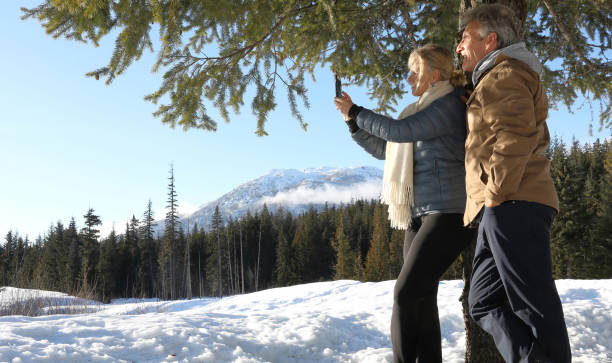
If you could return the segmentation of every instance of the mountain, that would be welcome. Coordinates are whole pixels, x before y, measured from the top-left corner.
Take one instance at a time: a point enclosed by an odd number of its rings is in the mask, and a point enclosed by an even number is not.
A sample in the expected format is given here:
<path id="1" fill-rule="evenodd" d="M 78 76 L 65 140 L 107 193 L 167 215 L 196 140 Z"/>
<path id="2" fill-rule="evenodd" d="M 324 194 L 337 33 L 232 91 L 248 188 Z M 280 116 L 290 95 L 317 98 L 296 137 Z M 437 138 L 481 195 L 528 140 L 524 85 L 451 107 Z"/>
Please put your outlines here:
<path id="1" fill-rule="evenodd" d="M 195 212 L 189 215 L 181 215 L 181 221 L 185 229 L 193 227 L 194 223 L 208 229 L 214 209 L 218 206 L 221 214 L 226 222 L 229 218 L 237 219 L 249 212 L 254 213 L 260 210 L 265 203 L 270 211 L 274 211 L 280 206 L 295 215 L 305 212 L 312 206 L 316 208 L 322 208 L 326 202 L 330 205 L 350 202 L 358 199 L 378 199 L 383 171 L 374 167 L 354 167 L 338 168 L 322 167 L 302 170 L 282 169 L 273 170 L 262 176 L 241 185 L 217 199 L 204 204 Z M 164 225 L 163 220 L 157 222 L 157 233 L 163 233 Z"/>

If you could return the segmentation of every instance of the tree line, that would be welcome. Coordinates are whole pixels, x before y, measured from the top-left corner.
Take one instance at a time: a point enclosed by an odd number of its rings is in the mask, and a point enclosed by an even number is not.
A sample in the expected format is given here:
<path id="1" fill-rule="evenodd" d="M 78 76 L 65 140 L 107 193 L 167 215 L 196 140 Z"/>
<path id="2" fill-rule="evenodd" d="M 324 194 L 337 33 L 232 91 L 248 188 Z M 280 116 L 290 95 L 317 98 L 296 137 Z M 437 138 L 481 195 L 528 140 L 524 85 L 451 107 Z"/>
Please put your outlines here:
<path id="1" fill-rule="evenodd" d="M 249 213 L 238 219 L 224 219 L 217 207 L 209 227 L 195 225 L 184 228 L 178 219 L 174 172 L 171 168 L 168 186 L 168 194 L 164 233 L 160 236 L 154 236 L 155 221 L 150 200 L 140 220 L 133 216 L 120 234 L 114 230 L 106 237 L 100 239 L 100 219 L 91 207 L 84 215 L 84 226 L 79 228 L 73 217 L 66 227 L 61 221 L 51 226 L 46 234 L 33 240 L 9 230 L 0 247 L 0 285 L 51 290 L 75 294 L 81 291 L 93 292 L 101 301 L 108 302 L 113 298 L 128 297 L 175 299 L 197 296 L 222 296 L 251 292 L 269 288 L 336 279 L 375 281 L 395 279 L 401 268 L 404 232 L 390 228 L 385 206 L 376 201 L 357 200 L 345 205 L 311 208 L 305 213 L 293 215 L 282 207 L 273 212 L 266 207 L 255 213 Z M 554 139 L 548 151 L 551 162 L 551 171 L 558 193 L 561 207 L 551 229 L 551 248 L 555 278 L 589 279 L 612 278 L 612 265 L 606 263 L 612 259 L 612 153 L 609 140 L 580 145 L 576 140 L 567 146 L 562 140 Z M 444 275 L 443 279 L 461 279 L 462 271 L 461 256 Z"/>

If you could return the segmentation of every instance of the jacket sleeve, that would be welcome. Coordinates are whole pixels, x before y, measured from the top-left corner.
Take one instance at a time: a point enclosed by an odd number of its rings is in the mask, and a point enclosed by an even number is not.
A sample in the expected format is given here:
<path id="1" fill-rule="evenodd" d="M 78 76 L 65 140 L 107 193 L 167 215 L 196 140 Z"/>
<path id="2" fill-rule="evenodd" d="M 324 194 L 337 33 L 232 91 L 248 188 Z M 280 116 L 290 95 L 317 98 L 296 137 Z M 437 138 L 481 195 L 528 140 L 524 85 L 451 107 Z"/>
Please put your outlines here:
<path id="1" fill-rule="evenodd" d="M 483 108 L 483 120 L 487 122 L 495 137 L 492 153 L 489 160 L 488 178 L 485 190 L 485 198 L 500 203 L 506 201 L 506 196 L 517 191 L 521 182 L 526 166 L 538 143 L 534 100 L 534 90 L 529 88 L 528 84 L 539 84 L 539 80 L 529 79 L 535 77 L 529 73 L 508 67 L 504 67 L 497 75 L 496 82 L 481 91 Z"/>
<path id="2" fill-rule="evenodd" d="M 381 160 L 385 160 L 386 156 L 386 141 L 370 134 L 361 129 L 353 133 L 352 136 L 353 140 L 365 150 L 377 159 Z"/>
<path id="3" fill-rule="evenodd" d="M 432 102 L 428 107 L 414 114 L 402 119 L 398 120 L 379 114 L 367 109 L 363 109 L 357 114 L 356 121 L 359 128 L 364 130 L 368 133 L 384 140 L 398 143 L 419 141 L 426 140 L 458 132 L 459 127 L 465 128 L 464 118 L 465 112 L 465 105 L 452 91 L 451 93 Z"/>

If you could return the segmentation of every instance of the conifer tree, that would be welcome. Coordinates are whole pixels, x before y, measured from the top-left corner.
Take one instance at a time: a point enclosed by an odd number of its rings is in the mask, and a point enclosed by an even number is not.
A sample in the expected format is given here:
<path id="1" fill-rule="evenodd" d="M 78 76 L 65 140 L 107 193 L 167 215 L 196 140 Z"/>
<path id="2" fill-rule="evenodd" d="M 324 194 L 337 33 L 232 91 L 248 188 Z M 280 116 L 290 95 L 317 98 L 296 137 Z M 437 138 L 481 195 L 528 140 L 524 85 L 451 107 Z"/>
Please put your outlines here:
<path id="1" fill-rule="evenodd" d="M 3 243 L 0 243 L 0 285 L 9 285 L 8 280 L 8 254 L 7 250 L 8 240 L 12 239 L 12 235 L 13 231 L 9 230 L 6 235 Z"/>
<path id="2" fill-rule="evenodd" d="M 381 281 L 391 279 L 389 265 L 389 238 L 387 216 L 386 210 L 381 204 L 375 208 L 373 221 L 374 225 L 370 246 L 366 259 L 365 274 L 366 281 Z"/>
<path id="3" fill-rule="evenodd" d="M 260 268 L 261 250 L 262 227 L 261 225 L 262 223 L 260 218 L 259 229 L 258 243 L 257 254 L 257 260 L 255 278 L 255 291 L 258 291 L 259 287 L 259 272 Z"/>
<path id="4" fill-rule="evenodd" d="M 25 251 L 25 247 L 23 239 L 21 236 L 17 235 L 15 239 L 14 248 L 14 253 L 13 260 L 11 264 L 11 273 L 13 276 L 13 286 L 24 286 L 25 281 L 23 279 L 22 272 L 23 262 Z"/>
<path id="5" fill-rule="evenodd" d="M 583 249 L 585 255 L 583 261 L 583 266 L 581 266 L 581 278 L 593 278 L 597 276 L 601 276 L 602 267 L 607 264 L 601 262 L 601 256 L 606 254 L 600 249 L 602 235 L 598 227 L 599 221 L 598 215 L 603 206 L 602 193 L 602 188 L 604 184 L 606 154 L 608 149 L 608 144 L 606 141 L 602 142 L 599 139 L 594 142 L 592 146 L 585 146 L 588 160 L 588 169 L 586 177 L 584 194 L 586 207 L 586 234 L 585 238 L 586 244 Z"/>
<path id="6" fill-rule="evenodd" d="M 126 231 L 124 239 L 124 243 L 122 246 L 122 257 L 123 273 L 122 280 L 124 284 L 124 292 L 129 291 L 130 295 L 125 297 L 133 296 L 137 290 L 137 284 L 138 268 L 140 264 L 139 237 L 140 221 L 133 215 L 132 217 L 126 226 Z"/>
<path id="7" fill-rule="evenodd" d="M 354 268 L 353 272 L 352 279 L 360 281 L 365 281 L 365 274 L 363 264 L 363 259 L 360 250 L 357 250 L 355 256 L 355 260 L 353 264 L 353 268 Z"/>
<path id="8" fill-rule="evenodd" d="M 551 167 L 551 174 L 556 184 L 559 200 L 559 212 L 554 221 L 551 231 L 551 250 L 553 257 L 558 260 L 554 270 L 557 278 L 577 278 L 577 263 L 581 253 L 580 248 L 585 244 L 586 228 L 586 205 L 584 199 L 585 165 L 585 158 L 578 143 L 575 139 L 568 153 L 564 149 L 564 144 L 556 145 L 557 150 L 553 150 L 553 155 L 559 158 L 553 163 L 558 164 Z"/>
<path id="9" fill-rule="evenodd" d="M 267 288 L 275 281 L 276 250 L 278 238 L 274 226 L 274 221 L 275 217 L 270 211 L 266 205 L 264 204 L 259 217 L 261 236 L 261 250 L 259 274 L 258 273 L 259 281 L 258 286 L 259 290 Z"/>
<path id="10" fill-rule="evenodd" d="M 99 278 L 99 284 L 98 288 L 100 292 L 100 297 L 103 303 L 109 303 L 113 297 L 117 296 L 120 292 L 119 285 L 121 277 L 121 271 L 118 267 L 117 237 L 114 226 L 109 236 L 101 242 L 100 251 L 100 257 L 97 266 L 97 274 Z"/>
<path id="11" fill-rule="evenodd" d="M 76 222 L 74 218 L 71 218 L 68 229 L 66 231 L 65 238 L 67 243 L 68 249 L 66 269 L 66 275 L 67 283 L 65 288 L 68 293 L 72 293 L 77 291 L 80 278 L 81 256 L 82 245 L 77 231 Z"/>
<path id="12" fill-rule="evenodd" d="M 210 231 L 208 246 L 207 273 L 212 294 L 219 297 L 223 297 L 222 274 L 222 265 L 221 236 L 223 224 L 223 219 L 217 205 L 216 207 L 211 220 Z"/>
<path id="13" fill-rule="evenodd" d="M 192 294 L 191 268 L 191 248 L 190 244 L 191 240 L 189 234 L 186 239 L 185 253 L 184 260 L 184 278 L 183 278 L 185 286 L 185 290 L 184 295 L 187 299 L 191 299 L 193 295 Z"/>
<path id="14" fill-rule="evenodd" d="M 16 245 L 16 239 L 15 234 L 10 229 L 5 236 L 5 247 L 3 253 L 2 266 L 2 270 L 0 270 L 1 281 L 5 281 L 4 284 L 8 285 L 12 285 L 14 282 L 14 278 L 11 267 L 14 265 L 14 260 Z"/>
<path id="15" fill-rule="evenodd" d="M 44 240 L 44 245 L 39 263 L 37 267 L 37 275 L 41 276 L 37 283 L 40 288 L 57 291 L 61 289 L 62 274 L 63 270 L 62 259 L 61 242 L 64 232 L 64 228 L 62 223 L 58 221 L 55 226 L 51 226 Z M 9 254 L 11 251 L 15 247 L 9 247 Z M 9 264 L 12 260 L 10 254 L 9 256 Z"/>
<path id="16" fill-rule="evenodd" d="M 568 270 L 568 278 L 578 279 L 585 277 L 585 268 L 589 263 L 588 259 L 590 254 L 589 249 L 589 224 L 590 220 L 588 204 L 586 198 L 589 165 L 587 147 L 583 148 L 577 140 L 573 140 L 572 146 L 568 160 L 570 169 L 575 181 L 572 189 L 575 190 L 575 199 L 570 202 L 572 206 L 571 210 L 572 212 L 569 218 L 572 222 L 572 226 L 568 230 L 568 236 L 573 243 L 569 243 L 571 257 L 570 259 L 571 263 Z"/>
<path id="17" fill-rule="evenodd" d="M 23 264 L 20 269 L 21 274 L 20 279 L 22 282 L 22 287 L 31 288 L 36 289 L 35 280 L 35 273 L 36 267 L 40 258 L 40 246 L 36 243 L 34 241 L 30 241 L 27 235 L 23 243 L 24 247 L 24 251 Z M 1 255 L 1 248 L 0 253 Z"/>
<path id="18" fill-rule="evenodd" d="M 278 242 L 276 250 L 276 281 L 279 286 L 287 286 L 294 283 L 296 277 L 293 268 L 293 254 L 291 246 L 281 224 L 278 233 Z"/>
<path id="19" fill-rule="evenodd" d="M 82 2 L 43 0 L 39 6 L 23 10 L 24 17 L 38 20 L 49 35 L 98 44 L 105 35 L 116 36 L 115 48 L 107 64 L 87 74 L 93 77 L 105 77 L 108 85 L 148 50 L 153 51 L 152 29 L 159 29 L 158 61 L 153 70 L 166 69 L 160 89 L 145 98 L 154 103 L 168 99 L 168 104 L 161 104 L 155 114 L 171 126 L 215 130 L 217 123 L 210 116 L 203 99 L 211 100 L 225 121 L 230 121 L 228 107 L 239 112 L 250 89 L 254 92 L 249 106 L 257 116 L 257 135 L 265 135 L 264 122 L 279 102 L 276 95 L 282 90 L 294 115 L 305 129 L 306 122 L 298 108 L 297 97 L 309 106 L 304 79 L 322 65 L 354 84 L 366 85 L 382 111 L 392 110 L 395 102 L 407 91 L 408 68 L 405 60 L 415 47 L 431 42 L 439 43 L 451 48 L 455 41 L 459 18 L 467 9 L 484 2 L 503 3 L 511 7 L 523 22 L 527 46 L 544 62 L 543 78 L 550 101 L 572 106 L 579 92 L 589 101 L 600 100 L 603 106 L 600 119 L 601 125 L 610 126 L 610 111 L 612 66 L 607 55 L 611 42 L 610 2 L 577 0 L 556 1 L 496 0 L 466 0 L 446 2 L 416 0 L 296 1 L 248 1 L 240 3 L 217 1 L 143 2 L 133 3 L 105 0 L 81 6 Z"/>
<path id="20" fill-rule="evenodd" d="M 551 161 L 550 171 L 559 199 L 560 207 L 551 228 L 550 235 L 551 253 L 553 261 L 553 277 L 557 279 L 566 277 L 568 254 L 567 240 L 564 235 L 564 223 L 565 217 L 564 210 L 568 207 L 565 202 L 568 192 L 566 188 L 567 184 L 571 183 L 569 171 L 567 165 L 567 152 L 565 143 L 558 138 L 553 139 L 550 147 Z"/>
<path id="21" fill-rule="evenodd" d="M 374 213 L 378 203 L 374 201 L 366 202 L 362 201 L 358 201 L 356 206 L 358 207 L 354 215 L 351 225 L 354 226 L 352 239 L 356 240 L 359 247 L 361 256 L 366 257 L 370 246 L 370 241 L 373 230 L 373 223 Z"/>
<path id="22" fill-rule="evenodd" d="M 326 202 L 323 209 L 319 214 L 318 218 L 319 222 L 317 223 L 320 233 L 320 237 L 315 240 L 317 249 L 316 253 L 317 257 L 315 267 L 318 277 L 325 280 L 333 278 L 334 272 L 332 267 L 334 263 L 334 251 L 331 243 L 334 238 L 336 231 L 336 210 L 335 206 L 329 206 L 327 202 Z"/>
<path id="23" fill-rule="evenodd" d="M 100 231 L 96 227 L 102 223 L 98 215 L 94 215 L 94 208 L 89 208 L 87 212 L 84 216 L 85 220 L 85 226 L 81 231 L 81 240 L 83 241 L 81 255 L 82 256 L 81 261 L 82 262 L 81 269 L 82 287 L 84 291 L 88 291 L 90 286 L 95 286 L 96 280 L 96 268 L 98 263 L 99 253 L 99 244 L 98 240 Z"/>
<path id="24" fill-rule="evenodd" d="M 312 282 L 319 279 L 319 274 L 317 270 L 318 265 L 317 260 L 319 257 L 321 242 L 321 232 L 317 220 L 317 212 L 311 207 L 302 217 L 291 244 L 294 255 L 292 270 L 297 282 L 302 283 Z"/>
<path id="25" fill-rule="evenodd" d="M 357 253 L 351 246 L 349 241 L 344 231 L 344 225 L 341 213 L 338 218 L 335 237 L 332 241 L 332 245 L 336 254 L 336 262 L 334 268 L 335 274 L 333 278 L 337 280 L 342 279 L 352 279 L 355 275 L 355 265 Z"/>
<path id="26" fill-rule="evenodd" d="M 94 214 L 94 208 L 89 208 L 87 212 L 83 217 L 85 218 L 85 226 L 82 230 L 86 239 L 90 241 L 98 241 L 100 231 L 96 227 L 102 224 L 101 220 L 98 216 Z"/>
<path id="27" fill-rule="evenodd" d="M 610 262 L 612 259 L 612 147 L 608 146 L 608 150 L 606 156 L 604 164 L 605 170 L 602 180 L 599 209 L 597 215 L 597 222 L 595 226 L 598 238 L 594 241 L 596 257 L 594 261 L 600 268 L 597 274 L 592 278 L 601 278 L 608 279 L 612 278 L 612 266 Z"/>
<path id="28" fill-rule="evenodd" d="M 403 248 L 406 230 L 391 229 L 390 233 L 389 246 L 389 273 L 391 278 L 396 278 L 399 274 L 401 270 L 403 263 Z"/>
<path id="29" fill-rule="evenodd" d="M 154 238 L 153 232 L 156 225 L 154 218 L 154 215 L 152 209 L 152 203 L 150 199 L 147 204 L 147 207 L 143 215 L 142 223 L 140 231 L 141 235 L 141 239 L 146 240 L 153 240 Z"/>
<path id="30" fill-rule="evenodd" d="M 254 284 L 253 268 L 256 255 L 256 243 L 252 243 L 257 240 L 255 238 L 257 227 L 253 216 L 248 209 L 246 214 L 237 220 L 239 231 L 238 247 L 239 249 L 237 253 L 240 279 L 239 290 L 240 293 L 248 292 Z"/>
<path id="31" fill-rule="evenodd" d="M 237 254 L 234 232 L 235 227 L 233 219 L 230 217 L 228 221 L 227 225 L 225 229 L 227 252 L 226 250 L 228 269 L 228 287 L 227 289 L 229 294 L 235 294 L 238 290 L 238 283 Z"/>
<path id="32" fill-rule="evenodd" d="M 135 256 L 136 254 L 136 250 L 138 245 L 139 239 L 140 221 L 133 215 L 129 221 L 127 225 L 126 232 L 126 244 L 128 248 L 130 255 Z M 134 263 L 135 266 L 138 263 Z"/>
<path id="33" fill-rule="evenodd" d="M 191 235 L 192 242 L 195 249 L 193 256 L 194 262 L 194 266 L 197 270 L 197 292 L 199 297 L 205 296 L 206 286 L 205 282 L 206 280 L 206 234 L 203 228 L 199 228 L 196 222 L 193 227 Z"/>
<path id="34" fill-rule="evenodd" d="M 182 298 L 186 297 L 185 293 L 187 290 L 186 285 L 185 262 L 186 264 L 185 255 L 185 250 L 188 246 L 184 228 L 180 222 L 179 224 L 178 237 L 176 245 L 176 273 L 177 287 L 176 285 L 177 293 L 177 297 Z"/>
<path id="35" fill-rule="evenodd" d="M 159 266 L 161 282 L 161 291 L 163 298 L 172 300 L 178 297 L 177 265 L 176 258 L 178 250 L 177 248 L 179 228 L 177 193 L 175 189 L 175 182 L 173 165 L 171 165 L 168 187 L 167 211 L 165 221 L 165 227 L 162 245 L 159 256 Z M 180 252 L 178 255 L 181 256 Z"/>
<path id="36" fill-rule="evenodd" d="M 140 285 L 140 294 L 145 297 L 151 297 L 157 294 L 156 283 L 156 278 L 158 269 L 157 256 L 157 245 L 153 235 L 153 231 L 156 224 L 154 218 L 151 199 L 149 199 L 146 210 L 143 215 L 142 224 L 140 228 L 139 249 L 140 259 L 139 257 L 138 274 L 138 278 Z"/>

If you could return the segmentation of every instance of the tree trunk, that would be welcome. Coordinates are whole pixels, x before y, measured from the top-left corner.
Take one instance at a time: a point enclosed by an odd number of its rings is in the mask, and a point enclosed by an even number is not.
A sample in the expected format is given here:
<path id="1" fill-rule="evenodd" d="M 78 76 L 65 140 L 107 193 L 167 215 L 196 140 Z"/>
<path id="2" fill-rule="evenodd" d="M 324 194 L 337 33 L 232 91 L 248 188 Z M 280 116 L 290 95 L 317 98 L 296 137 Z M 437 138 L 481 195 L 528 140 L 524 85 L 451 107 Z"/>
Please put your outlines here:
<path id="1" fill-rule="evenodd" d="M 476 235 L 468 247 L 462 252 L 464 288 L 460 299 L 462 303 L 464 320 L 466 333 L 466 342 L 465 363 L 505 363 L 499 354 L 497 349 L 494 344 L 492 337 L 478 326 L 469 314 L 468 297 L 470 286 L 470 281 L 472 270 L 472 263 L 474 256 L 476 241 Z"/>
<path id="2" fill-rule="evenodd" d="M 217 244 L 218 274 L 218 290 L 219 298 L 223 297 L 222 296 L 222 281 L 221 260 L 221 248 L 219 232 L 218 229 L 216 233 L 217 237 Z"/>
<path id="3" fill-rule="evenodd" d="M 245 293 L 244 284 L 244 268 L 243 251 L 242 236 L 242 232 L 240 228 L 240 245 L 241 267 L 241 293 L 243 294 Z M 245 241 L 246 239 L 246 233 L 245 235 Z"/>
<path id="4" fill-rule="evenodd" d="M 489 4 L 496 3 L 504 5 L 514 10 L 515 14 L 517 18 L 521 24 L 520 29 L 524 23 L 526 19 L 527 11 L 527 0 L 461 0 L 460 4 L 459 13 L 460 17 L 468 10 L 481 4 Z"/>
<path id="5" fill-rule="evenodd" d="M 236 243 L 235 242 L 234 236 L 232 233 L 232 243 L 234 254 L 234 260 L 233 264 L 234 278 L 233 284 L 235 293 L 239 290 L 238 285 L 239 287 L 239 276 L 238 272 L 237 255 Z"/>
<path id="6" fill-rule="evenodd" d="M 235 293 L 235 290 L 232 289 L 233 276 L 232 273 L 231 252 L 229 241 L 229 227 L 226 234 L 227 254 L 228 269 L 229 277 L 229 285 L 228 289 L 231 290 L 230 293 L 231 294 Z"/>
<path id="7" fill-rule="evenodd" d="M 198 281 L 199 287 L 198 285 L 199 291 L 199 297 L 202 297 L 203 295 L 202 291 L 203 291 L 202 287 L 203 283 L 202 282 L 201 263 L 201 252 L 199 247 L 198 252 Z"/>
<path id="8" fill-rule="evenodd" d="M 186 298 L 190 300 L 192 297 L 191 275 L 190 258 L 190 251 L 188 239 L 186 243 L 185 260 L 185 285 L 186 289 L 185 290 Z"/>
<path id="9" fill-rule="evenodd" d="M 258 291 L 259 271 L 260 267 L 260 260 L 261 240 L 262 233 L 261 228 L 261 221 L 260 223 L 260 228 L 259 235 L 258 248 L 257 263 L 256 267 L 255 280 L 255 291 Z"/>

